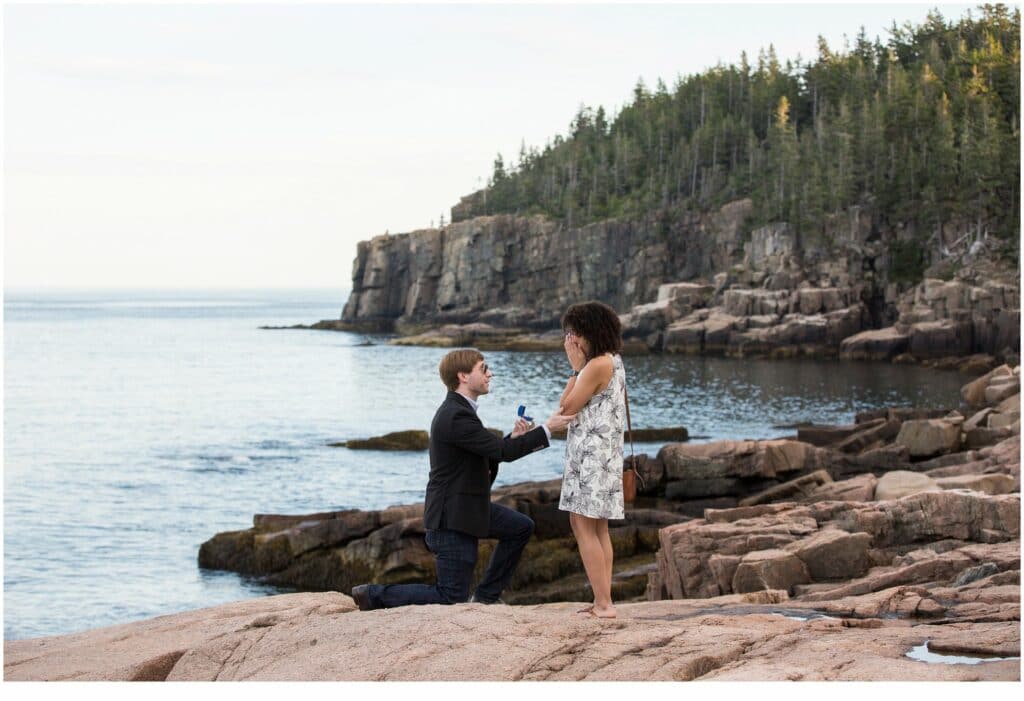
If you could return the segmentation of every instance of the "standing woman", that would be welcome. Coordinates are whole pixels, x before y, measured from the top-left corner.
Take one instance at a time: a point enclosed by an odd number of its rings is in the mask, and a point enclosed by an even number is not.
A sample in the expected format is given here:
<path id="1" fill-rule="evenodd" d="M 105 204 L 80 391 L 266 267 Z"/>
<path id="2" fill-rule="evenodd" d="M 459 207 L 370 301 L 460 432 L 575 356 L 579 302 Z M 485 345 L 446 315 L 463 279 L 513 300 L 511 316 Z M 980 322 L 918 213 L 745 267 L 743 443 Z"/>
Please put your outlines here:
<path id="1" fill-rule="evenodd" d="M 617 615 L 611 599 L 613 552 L 608 529 L 608 519 L 624 519 L 622 478 L 623 468 L 623 434 L 625 423 L 625 373 L 620 354 L 622 347 L 621 324 L 615 311 L 606 304 L 592 301 L 570 306 L 561 320 L 565 335 L 564 348 L 573 371 L 561 396 L 561 414 L 578 414 L 568 428 L 565 466 L 559 508 L 570 512 L 570 522 L 594 597 L 593 604 L 576 613 L 602 618 L 613 618 Z"/>

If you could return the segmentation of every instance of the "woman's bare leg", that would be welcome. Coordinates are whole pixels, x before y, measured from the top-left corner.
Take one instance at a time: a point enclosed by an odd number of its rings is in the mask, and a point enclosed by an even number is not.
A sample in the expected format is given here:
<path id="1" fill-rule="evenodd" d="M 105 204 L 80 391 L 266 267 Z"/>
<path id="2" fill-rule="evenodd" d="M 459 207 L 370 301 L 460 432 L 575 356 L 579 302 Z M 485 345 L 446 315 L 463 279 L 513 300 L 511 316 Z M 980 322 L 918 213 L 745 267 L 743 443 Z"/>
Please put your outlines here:
<path id="1" fill-rule="evenodd" d="M 607 519 L 599 519 L 597 522 L 597 534 L 603 550 L 607 572 L 607 577 L 609 584 L 609 588 L 612 580 L 613 570 L 613 562 L 614 556 L 612 544 L 610 538 Z"/>
<path id="2" fill-rule="evenodd" d="M 570 525 L 575 539 L 579 542 L 580 537 L 578 533 L 579 526 L 578 521 L 579 516 L 571 511 L 569 514 Z M 590 613 L 594 607 L 593 602 L 576 611 L 576 613 Z"/>
<path id="3" fill-rule="evenodd" d="M 587 576 L 594 594 L 594 606 L 591 612 L 595 616 L 605 618 L 614 618 L 616 614 L 611 598 L 611 588 L 610 567 L 606 564 L 605 551 L 598 534 L 598 523 L 602 520 L 590 518 L 576 514 L 571 514 L 571 521 L 574 521 L 573 529 Z"/>

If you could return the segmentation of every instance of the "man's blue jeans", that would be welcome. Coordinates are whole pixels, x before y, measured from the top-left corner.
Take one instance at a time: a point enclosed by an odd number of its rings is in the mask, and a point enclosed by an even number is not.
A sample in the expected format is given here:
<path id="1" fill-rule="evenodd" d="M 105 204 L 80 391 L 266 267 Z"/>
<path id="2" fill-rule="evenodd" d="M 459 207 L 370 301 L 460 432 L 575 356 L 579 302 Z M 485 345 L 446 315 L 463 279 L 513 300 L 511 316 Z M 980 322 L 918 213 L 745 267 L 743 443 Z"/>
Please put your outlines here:
<path id="1" fill-rule="evenodd" d="M 371 585 L 368 594 L 373 608 L 389 608 L 408 605 L 463 603 L 467 601 L 477 558 L 478 541 L 476 537 L 456 531 L 441 529 L 426 531 L 426 543 L 436 559 L 437 581 L 435 585 L 417 584 Z M 491 557 L 486 571 L 475 591 L 475 600 L 485 603 L 495 603 L 510 579 L 534 528 L 534 523 L 528 516 L 507 507 L 490 503 L 488 538 L 497 538 L 499 542 Z"/>

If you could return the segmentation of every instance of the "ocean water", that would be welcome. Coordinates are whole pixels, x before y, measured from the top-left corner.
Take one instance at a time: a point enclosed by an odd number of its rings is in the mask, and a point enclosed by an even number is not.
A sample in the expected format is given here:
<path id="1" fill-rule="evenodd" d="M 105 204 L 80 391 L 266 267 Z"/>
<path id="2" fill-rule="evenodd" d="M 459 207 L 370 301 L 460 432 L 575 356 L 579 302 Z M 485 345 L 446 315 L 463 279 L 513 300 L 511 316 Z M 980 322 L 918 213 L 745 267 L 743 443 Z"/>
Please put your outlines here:
<path id="1" fill-rule="evenodd" d="M 422 500 L 428 469 L 426 452 L 367 452 L 328 447 L 327 443 L 408 429 L 426 429 L 445 392 L 435 371 L 443 349 L 391 347 L 385 337 L 323 331 L 258 329 L 262 325 L 288 325 L 338 317 L 347 295 L 344 290 L 6 293 L 4 304 L 4 639 L 61 634 L 284 591 L 232 573 L 204 571 L 197 567 L 198 545 L 219 531 L 249 528 L 254 513 L 300 513 L 349 508 L 375 509 Z M 803 421 L 849 423 L 856 411 L 885 406 L 956 406 L 965 376 L 905 366 L 807 361 L 750 361 L 672 356 L 626 358 L 634 427 L 686 426 L 700 440 L 773 437 L 793 433 L 778 426 Z M 553 411 L 569 369 L 563 353 L 487 353 L 495 378 L 479 410 L 486 425 L 509 430 L 520 402 L 538 419 Z M 564 443 L 502 467 L 496 484 L 560 477 Z M 660 444 L 637 444 L 637 452 L 655 453 Z"/>

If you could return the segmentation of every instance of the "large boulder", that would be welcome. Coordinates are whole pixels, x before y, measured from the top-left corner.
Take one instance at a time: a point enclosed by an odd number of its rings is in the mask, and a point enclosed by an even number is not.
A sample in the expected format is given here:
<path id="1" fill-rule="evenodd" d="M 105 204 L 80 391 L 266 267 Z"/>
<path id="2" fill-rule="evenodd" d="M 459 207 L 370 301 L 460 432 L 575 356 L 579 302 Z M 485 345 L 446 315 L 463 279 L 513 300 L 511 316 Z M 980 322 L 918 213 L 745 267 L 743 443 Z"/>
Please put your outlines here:
<path id="1" fill-rule="evenodd" d="M 705 336 L 705 322 L 710 314 L 707 310 L 702 310 L 671 324 L 664 331 L 663 351 L 670 353 L 681 353 L 695 355 L 703 352 Z"/>
<path id="2" fill-rule="evenodd" d="M 910 463 L 908 450 L 904 447 L 896 444 L 891 444 L 867 450 L 859 454 L 835 454 L 833 462 L 830 468 L 830 474 L 837 478 L 869 472 L 877 474 L 897 469 L 909 469 Z"/>
<path id="3" fill-rule="evenodd" d="M 657 296 L 657 301 L 674 300 L 681 300 L 686 304 L 695 308 L 705 306 L 714 291 L 714 286 L 706 283 L 696 282 L 678 282 L 659 285 Z"/>
<path id="4" fill-rule="evenodd" d="M 888 327 L 883 329 L 862 331 L 842 340 L 840 347 L 839 356 L 841 360 L 888 360 L 907 351 L 909 347 L 910 334 L 901 332 L 896 327 Z"/>
<path id="5" fill-rule="evenodd" d="M 1013 425 L 996 428 L 982 427 L 977 427 L 964 433 L 964 447 L 974 449 L 992 446 L 1012 436 L 1019 436 L 1019 426 L 1015 429 Z"/>
<path id="6" fill-rule="evenodd" d="M 696 525 L 692 528 L 666 527 L 659 532 L 660 548 L 657 555 L 660 576 L 667 596 L 674 599 L 706 597 L 732 593 L 732 578 L 723 582 L 710 567 L 709 560 L 713 555 L 728 556 L 742 556 L 752 551 L 778 549 L 816 531 L 818 526 L 809 513 L 798 515 L 790 514 L 784 505 L 764 505 L 724 511 L 727 515 L 736 511 L 757 516 L 746 520 L 728 521 L 711 521 L 717 513 L 713 510 L 705 511 L 705 519 L 688 522 Z M 752 582 L 759 568 L 751 564 L 750 578 L 744 576 L 744 582 Z M 782 516 L 773 516 L 772 510 L 784 512 Z"/>
<path id="7" fill-rule="evenodd" d="M 722 310 L 726 313 L 735 316 L 748 316 L 752 314 L 752 305 L 754 294 L 754 290 L 744 289 L 731 289 L 724 292 L 722 302 Z"/>
<path id="8" fill-rule="evenodd" d="M 849 299 L 849 290 L 836 288 L 813 288 L 808 287 L 795 290 L 792 303 L 794 311 L 806 315 L 832 312 L 846 307 Z"/>
<path id="9" fill-rule="evenodd" d="M 815 581 L 823 581 L 852 578 L 862 576 L 868 570 L 870 563 L 868 551 L 872 538 L 866 533 L 849 533 L 838 528 L 823 528 L 818 532 L 785 548 L 796 554 L 805 565 L 810 576 Z"/>
<path id="10" fill-rule="evenodd" d="M 932 491 L 937 491 L 941 489 L 933 479 L 924 474 L 899 470 L 886 473 L 880 477 L 875 489 L 875 499 L 879 501 L 897 499 L 909 495 Z"/>
<path id="11" fill-rule="evenodd" d="M 1018 393 L 1003 400 L 1000 404 L 995 407 L 995 410 L 1000 413 L 1015 413 L 1019 415 L 1021 411 L 1020 406 L 1020 395 Z"/>
<path id="12" fill-rule="evenodd" d="M 966 356 L 971 354 L 973 343 L 972 325 L 970 321 L 960 322 L 947 319 L 936 321 L 922 322 L 911 325 L 910 332 L 909 351 L 914 357 L 919 359 L 942 358 L 952 356 Z"/>
<path id="13" fill-rule="evenodd" d="M 963 386 L 961 390 L 961 395 L 970 407 L 980 408 L 985 405 L 985 390 L 993 378 L 1001 376 L 1012 376 L 1012 370 L 1007 364 L 996 368 L 982 376 Z"/>
<path id="14" fill-rule="evenodd" d="M 965 375 L 980 376 L 993 369 L 999 364 L 992 355 L 981 353 L 970 356 L 959 362 L 957 370 Z"/>
<path id="15" fill-rule="evenodd" d="M 703 353 L 723 355 L 728 351 L 731 334 L 741 322 L 739 318 L 729 315 L 713 311 L 704 323 Z"/>
<path id="16" fill-rule="evenodd" d="M 988 421 L 989 415 L 993 413 L 993 408 L 988 407 L 974 414 L 968 419 L 964 423 L 961 428 L 964 433 L 974 430 L 976 428 L 988 426 Z"/>
<path id="17" fill-rule="evenodd" d="M 864 327 L 870 323 L 870 315 L 866 307 L 862 302 L 848 307 L 828 310 L 824 314 L 826 321 L 826 342 L 830 348 L 839 349 L 843 340 L 860 332 Z"/>
<path id="18" fill-rule="evenodd" d="M 849 479 L 825 483 L 820 485 L 798 501 L 807 502 L 830 501 L 870 501 L 874 499 L 878 478 L 869 472 Z"/>
<path id="19" fill-rule="evenodd" d="M 895 418 L 879 419 L 864 424 L 860 430 L 844 439 L 834 446 L 836 450 L 845 453 L 859 453 L 869 450 L 882 448 L 884 444 L 897 436 L 901 428 L 902 420 Z"/>
<path id="20" fill-rule="evenodd" d="M 807 568 L 803 561 L 793 553 L 778 549 L 750 551 L 739 562 L 732 580 L 732 590 L 737 593 L 743 593 L 775 589 L 789 591 L 793 586 L 811 581 Z"/>
<path id="21" fill-rule="evenodd" d="M 940 489 L 891 500 L 871 502 L 827 501 L 806 504 L 780 503 L 706 511 L 704 518 L 662 528 L 659 533 L 660 547 L 657 556 L 660 585 L 666 597 L 678 599 L 733 594 L 733 582 L 747 589 L 773 582 L 792 587 L 794 596 L 819 596 L 819 600 L 830 600 L 829 591 L 836 588 L 829 559 L 838 552 L 849 553 L 833 565 L 843 571 L 860 571 L 865 552 L 870 569 L 852 594 L 861 594 L 900 584 L 934 581 L 938 577 L 955 577 L 963 568 L 994 559 L 990 549 L 972 553 L 971 546 L 1000 543 L 1018 547 L 1015 562 L 1011 557 L 1001 569 L 1019 569 L 1020 495 L 991 496 L 972 492 Z M 919 563 L 899 561 L 908 551 L 928 547 L 944 553 L 950 544 L 959 548 L 957 557 Z M 804 575 L 789 560 L 774 552 L 747 559 L 752 552 L 780 550 L 791 554 L 805 553 L 804 568 L 810 581 L 805 585 L 793 584 Z M 843 532 L 823 535 L 829 529 Z M 856 537 L 848 541 L 843 533 Z M 732 577 L 726 577 L 735 565 Z"/>
<path id="22" fill-rule="evenodd" d="M 766 441 L 718 441 L 704 444 L 674 443 L 665 445 L 658 453 L 658 460 L 665 466 L 665 479 L 670 482 L 681 480 L 705 480 L 725 478 L 776 478 L 785 475 L 818 469 L 827 465 L 829 458 L 829 451 L 796 441 L 782 439 Z"/>
<path id="23" fill-rule="evenodd" d="M 991 379 L 985 390 L 984 395 L 985 403 L 989 405 L 996 405 L 1008 398 L 1020 392 L 1020 387 L 1019 378 L 1015 376 L 999 377 Z"/>
<path id="24" fill-rule="evenodd" d="M 1011 414 L 994 413 L 988 417 L 987 428 L 995 429 L 1012 428 L 1016 425 L 1019 432 L 1019 427 L 1020 415 L 1018 411 Z"/>
<path id="25" fill-rule="evenodd" d="M 670 316 L 672 312 L 672 300 L 667 298 L 650 303 L 633 307 L 629 314 L 621 317 L 621 322 L 624 336 L 628 338 L 633 337 L 646 337 L 653 333 L 661 332 L 671 320 Z"/>
<path id="26" fill-rule="evenodd" d="M 814 348 L 828 345 L 829 320 L 821 315 L 810 315 L 790 314 L 783 317 L 782 322 L 771 330 L 769 342 L 777 347 L 799 349 L 806 355 L 811 355 L 809 351 Z"/>
<path id="27" fill-rule="evenodd" d="M 960 437 L 960 426 L 956 423 L 944 419 L 906 420 L 902 425 L 896 438 L 896 443 L 907 448 L 912 458 L 926 458 L 945 453 L 952 452 L 958 448 Z"/>

